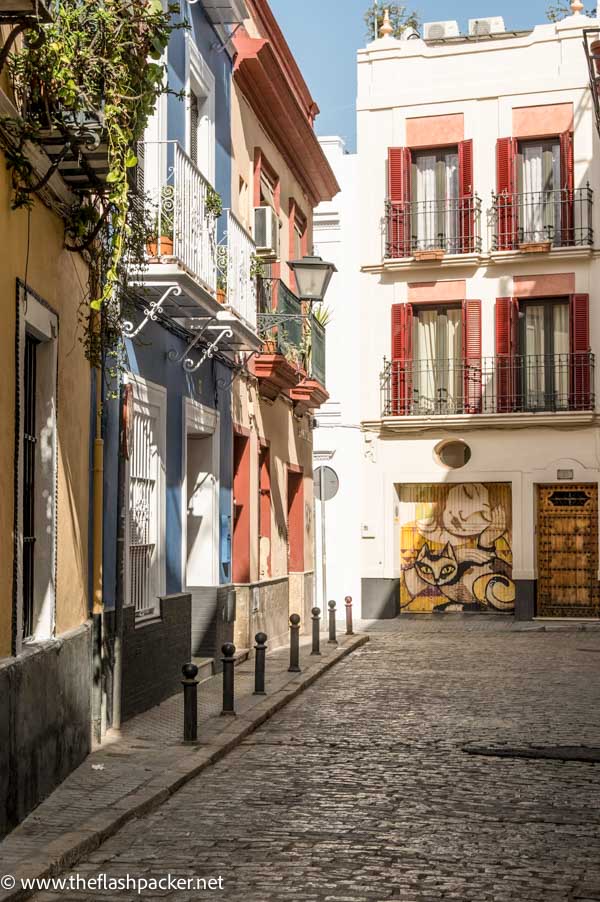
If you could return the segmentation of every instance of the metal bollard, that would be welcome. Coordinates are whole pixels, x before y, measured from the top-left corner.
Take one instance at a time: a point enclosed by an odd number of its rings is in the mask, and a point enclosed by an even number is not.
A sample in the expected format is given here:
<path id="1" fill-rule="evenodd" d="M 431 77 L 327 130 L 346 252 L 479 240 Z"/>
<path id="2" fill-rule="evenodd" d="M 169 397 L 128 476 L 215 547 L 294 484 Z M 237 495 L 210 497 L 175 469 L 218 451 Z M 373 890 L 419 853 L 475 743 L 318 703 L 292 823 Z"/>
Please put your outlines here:
<path id="1" fill-rule="evenodd" d="M 329 644 L 337 644 L 336 633 L 336 603 L 333 599 L 328 602 L 329 614 Z"/>
<path id="2" fill-rule="evenodd" d="M 223 702 L 222 715 L 235 715 L 234 704 L 234 670 L 235 664 L 234 657 L 236 649 L 234 643 L 225 643 L 222 647 L 223 656 L 221 660 L 223 665 Z"/>
<path id="3" fill-rule="evenodd" d="M 256 644 L 255 647 L 255 682 L 254 695 L 266 695 L 265 686 L 265 667 L 267 635 L 263 632 L 258 632 L 255 637 Z"/>
<path id="4" fill-rule="evenodd" d="M 290 621 L 290 665 L 287 672 L 301 672 L 301 669 L 299 665 L 299 637 L 301 617 L 297 614 L 292 614 L 289 619 Z"/>
<path id="5" fill-rule="evenodd" d="M 353 621 L 352 604 L 353 604 L 351 596 L 346 596 L 345 599 L 346 623 L 346 635 L 354 635 L 353 630 Z"/>
<path id="6" fill-rule="evenodd" d="M 312 648 L 311 655 L 321 655 L 320 648 L 320 628 L 321 610 L 317 607 L 312 608 Z"/>
<path id="7" fill-rule="evenodd" d="M 189 742 L 195 742 L 197 739 L 197 693 L 198 681 L 196 678 L 199 671 L 198 667 L 192 663 L 188 663 L 182 666 L 183 678 L 181 682 L 183 687 L 184 699 L 184 741 Z"/>

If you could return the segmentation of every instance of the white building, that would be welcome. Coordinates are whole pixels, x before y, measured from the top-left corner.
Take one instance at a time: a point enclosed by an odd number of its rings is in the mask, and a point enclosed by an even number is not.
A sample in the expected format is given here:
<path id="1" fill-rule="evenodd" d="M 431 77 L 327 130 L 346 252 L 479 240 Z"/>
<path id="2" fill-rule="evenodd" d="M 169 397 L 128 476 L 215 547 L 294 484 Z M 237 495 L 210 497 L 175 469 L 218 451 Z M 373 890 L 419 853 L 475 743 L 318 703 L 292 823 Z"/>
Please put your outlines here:
<path id="1" fill-rule="evenodd" d="M 316 414 L 317 428 L 313 431 L 315 468 L 325 466 L 334 470 L 339 480 L 339 490 L 336 496 L 325 504 L 326 526 L 327 598 L 322 600 L 322 539 L 320 502 L 316 501 L 316 603 L 324 610 L 329 599 L 335 599 L 340 611 L 345 597 L 349 595 L 356 601 L 360 598 L 361 582 L 359 521 L 360 517 L 362 440 L 360 421 L 360 372 L 357 363 L 360 350 L 360 329 L 358 303 L 358 283 L 359 238 L 356 228 L 358 193 L 356 173 L 357 156 L 346 153 L 343 140 L 338 137 L 325 137 L 318 139 L 342 189 L 332 201 L 320 204 L 315 212 L 313 229 L 315 252 L 335 264 L 338 270 L 328 289 L 325 305 L 330 315 L 327 349 L 327 376 L 330 399 Z"/>
<path id="2" fill-rule="evenodd" d="M 358 327 L 360 351 L 339 347 L 339 362 L 328 361 L 333 400 L 345 390 L 352 406 L 359 390 L 362 450 L 350 458 L 361 461 L 353 483 L 362 482 L 362 512 L 357 522 L 355 494 L 337 512 L 335 530 L 344 529 L 350 543 L 359 535 L 363 617 L 388 617 L 400 612 L 501 610 L 518 616 L 599 616 L 598 491 L 600 457 L 595 398 L 598 394 L 594 357 L 600 345 L 600 267 L 594 237 L 600 235 L 598 144 L 582 30 L 599 22 L 576 14 L 526 32 L 507 32 L 501 19 L 470 21 L 468 34 L 460 35 L 457 23 L 426 24 L 422 36 L 399 41 L 386 34 L 358 53 L 358 207 L 347 230 L 358 237 L 354 268 L 357 286 L 348 290 L 348 335 Z M 335 333 L 342 344 L 342 321 L 336 318 Z M 347 439 L 329 450 L 346 453 Z M 344 559 L 355 558 L 351 543 Z"/>

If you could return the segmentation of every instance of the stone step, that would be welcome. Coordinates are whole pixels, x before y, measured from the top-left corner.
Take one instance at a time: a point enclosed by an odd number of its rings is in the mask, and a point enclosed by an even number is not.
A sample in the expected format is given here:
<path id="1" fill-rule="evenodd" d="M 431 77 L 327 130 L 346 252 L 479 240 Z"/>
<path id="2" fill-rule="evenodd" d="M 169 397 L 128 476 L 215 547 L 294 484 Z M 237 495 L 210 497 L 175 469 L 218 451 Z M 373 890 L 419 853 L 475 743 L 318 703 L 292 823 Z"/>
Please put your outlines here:
<path id="1" fill-rule="evenodd" d="M 214 658 L 206 657 L 195 657 L 191 660 L 199 668 L 198 681 L 203 682 L 209 679 L 218 672 L 217 663 Z M 250 653 L 248 649 L 238 649 L 234 657 L 234 662 L 236 667 L 247 661 Z"/>

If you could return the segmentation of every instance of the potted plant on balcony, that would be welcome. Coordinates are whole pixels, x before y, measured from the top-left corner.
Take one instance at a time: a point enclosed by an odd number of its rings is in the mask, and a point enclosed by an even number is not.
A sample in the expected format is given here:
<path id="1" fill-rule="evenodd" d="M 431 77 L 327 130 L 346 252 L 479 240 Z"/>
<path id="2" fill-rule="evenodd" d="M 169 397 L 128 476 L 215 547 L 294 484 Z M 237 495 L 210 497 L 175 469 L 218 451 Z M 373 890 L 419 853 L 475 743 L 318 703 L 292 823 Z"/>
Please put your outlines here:
<path id="1" fill-rule="evenodd" d="M 173 239 L 174 201 L 174 193 L 172 187 L 164 186 L 161 191 L 160 208 L 155 213 L 147 247 L 148 254 L 152 259 L 164 256 L 172 256 L 174 250 Z"/>

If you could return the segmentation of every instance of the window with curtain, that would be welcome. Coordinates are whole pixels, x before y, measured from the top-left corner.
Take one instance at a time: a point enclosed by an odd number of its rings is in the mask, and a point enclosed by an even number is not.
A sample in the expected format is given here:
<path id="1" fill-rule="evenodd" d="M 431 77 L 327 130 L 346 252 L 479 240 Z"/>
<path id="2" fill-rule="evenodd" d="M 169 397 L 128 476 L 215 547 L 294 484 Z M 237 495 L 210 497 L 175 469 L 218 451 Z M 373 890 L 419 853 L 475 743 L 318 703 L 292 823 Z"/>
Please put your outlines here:
<path id="1" fill-rule="evenodd" d="M 520 329 L 520 365 L 522 369 L 522 393 L 526 410 L 565 410 L 569 408 L 569 303 L 565 300 L 538 300 L 521 304 Z"/>
<path id="2" fill-rule="evenodd" d="M 443 249 L 451 253 L 460 253 L 459 179 L 458 148 L 452 148 L 413 153 L 412 192 L 412 222 L 413 250 Z"/>
<path id="3" fill-rule="evenodd" d="M 561 185 L 560 144 L 557 138 L 546 141 L 520 142 L 516 160 L 517 189 L 519 196 L 519 243 L 550 241 L 554 244 L 560 244 L 561 228 Z"/>
<path id="4" fill-rule="evenodd" d="M 463 400 L 462 357 L 462 309 L 458 307 L 416 308 L 413 315 L 413 388 L 415 409 L 422 414 L 462 412 Z"/>

